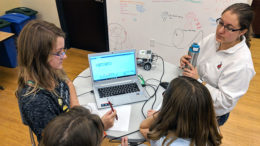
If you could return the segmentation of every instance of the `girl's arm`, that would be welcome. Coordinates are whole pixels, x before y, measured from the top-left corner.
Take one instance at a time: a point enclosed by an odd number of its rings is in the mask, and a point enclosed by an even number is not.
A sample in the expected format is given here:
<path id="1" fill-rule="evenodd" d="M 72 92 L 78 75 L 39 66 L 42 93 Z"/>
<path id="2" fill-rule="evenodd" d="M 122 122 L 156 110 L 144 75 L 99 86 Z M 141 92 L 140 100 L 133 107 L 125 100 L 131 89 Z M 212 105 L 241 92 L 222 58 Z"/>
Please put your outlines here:
<path id="1" fill-rule="evenodd" d="M 158 112 L 154 114 L 153 115 L 148 117 L 147 119 L 143 120 L 140 126 L 140 133 L 147 139 L 148 139 L 147 136 L 148 131 L 149 133 L 149 129 L 151 125 L 155 119 L 158 115 L 159 112 Z"/>
<path id="2" fill-rule="evenodd" d="M 79 103 L 76 92 L 75 88 L 73 84 L 70 80 L 66 80 L 68 81 L 66 82 L 69 88 L 70 94 L 70 105 L 71 107 L 79 105 Z"/>

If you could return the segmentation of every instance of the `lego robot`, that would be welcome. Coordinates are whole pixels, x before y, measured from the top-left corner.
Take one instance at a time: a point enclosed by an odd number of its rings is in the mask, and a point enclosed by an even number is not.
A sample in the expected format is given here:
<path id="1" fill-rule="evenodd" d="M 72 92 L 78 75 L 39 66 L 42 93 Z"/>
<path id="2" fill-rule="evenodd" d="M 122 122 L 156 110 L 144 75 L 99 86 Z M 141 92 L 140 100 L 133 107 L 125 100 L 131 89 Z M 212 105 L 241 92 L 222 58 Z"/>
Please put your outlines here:
<path id="1" fill-rule="evenodd" d="M 140 50 L 137 55 L 137 65 L 143 67 L 146 71 L 147 69 L 147 71 L 151 69 L 152 65 L 152 64 L 154 57 L 153 52 L 152 54 L 151 50 Z"/>

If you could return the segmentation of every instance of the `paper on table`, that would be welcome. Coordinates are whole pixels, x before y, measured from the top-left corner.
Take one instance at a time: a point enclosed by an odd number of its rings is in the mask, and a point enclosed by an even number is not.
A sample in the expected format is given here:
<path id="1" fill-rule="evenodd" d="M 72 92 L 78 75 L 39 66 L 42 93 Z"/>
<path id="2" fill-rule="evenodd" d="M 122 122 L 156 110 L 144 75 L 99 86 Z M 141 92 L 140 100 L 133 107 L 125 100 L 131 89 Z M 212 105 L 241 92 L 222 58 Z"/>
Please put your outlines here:
<path id="1" fill-rule="evenodd" d="M 122 105 L 124 106 L 119 106 L 113 107 L 117 112 L 118 118 L 119 119 L 114 121 L 114 126 L 107 130 L 124 131 L 128 131 L 130 118 L 131 110 L 131 105 Z M 101 118 L 107 111 L 112 110 L 109 108 L 98 110 L 96 104 L 94 103 L 89 103 L 83 107 L 90 109 L 91 113 L 99 115 Z"/>

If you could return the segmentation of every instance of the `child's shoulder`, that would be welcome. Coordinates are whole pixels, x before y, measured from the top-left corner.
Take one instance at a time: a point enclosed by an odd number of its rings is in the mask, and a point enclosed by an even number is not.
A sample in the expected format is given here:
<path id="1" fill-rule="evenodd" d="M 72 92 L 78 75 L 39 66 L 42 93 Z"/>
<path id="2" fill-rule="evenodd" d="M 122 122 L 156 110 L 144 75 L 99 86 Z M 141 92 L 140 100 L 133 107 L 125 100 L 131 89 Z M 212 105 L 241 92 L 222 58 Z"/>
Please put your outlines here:
<path id="1" fill-rule="evenodd" d="M 184 146 L 189 146 L 190 144 L 190 139 L 177 138 L 177 139 L 170 144 L 170 146 L 181 146 L 179 145 Z M 151 146 L 162 146 L 163 140 L 164 142 L 165 137 L 161 137 L 161 138 L 155 141 L 151 140 L 151 142 L 150 140 Z M 168 139 L 166 143 L 167 146 L 167 142 L 171 140 L 172 139 Z"/>

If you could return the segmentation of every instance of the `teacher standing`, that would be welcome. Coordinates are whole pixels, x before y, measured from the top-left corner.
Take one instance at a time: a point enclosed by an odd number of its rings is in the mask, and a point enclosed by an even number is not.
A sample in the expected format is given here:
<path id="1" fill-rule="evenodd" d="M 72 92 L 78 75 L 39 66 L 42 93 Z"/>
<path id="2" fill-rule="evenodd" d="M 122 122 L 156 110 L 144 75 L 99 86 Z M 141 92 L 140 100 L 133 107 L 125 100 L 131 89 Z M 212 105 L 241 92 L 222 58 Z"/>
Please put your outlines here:
<path id="1" fill-rule="evenodd" d="M 212 97 L 217 118 L 219 125 L 223 125 L 225 123 L 229 116 L 230 111 L 234 108 L 238 101 L 247 91 L 251 80 L 255 74 L 255 72 L 250 50 L 249 51 L 250 45 L 251 25 L 253 18 L 253 11 L 250 6 L 250 5 L 242 3 L 237 3 L 230 6 L 223 11 L 221 17 L 216 20 L 217 24 L 216 33 L 210 35 L 203 39 L 200 45 L 201 47 L 197 63 L 197 67 L 193 67 L 188 61 L 191 57 L 185 54 L 180 60 L 180 65 L 182 68 L 187 64 L 191 68 L 184 68 L 183 75 L 196 79 L 208 88 Z"/>

